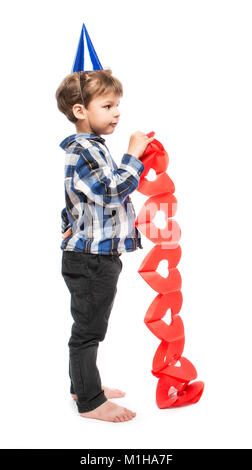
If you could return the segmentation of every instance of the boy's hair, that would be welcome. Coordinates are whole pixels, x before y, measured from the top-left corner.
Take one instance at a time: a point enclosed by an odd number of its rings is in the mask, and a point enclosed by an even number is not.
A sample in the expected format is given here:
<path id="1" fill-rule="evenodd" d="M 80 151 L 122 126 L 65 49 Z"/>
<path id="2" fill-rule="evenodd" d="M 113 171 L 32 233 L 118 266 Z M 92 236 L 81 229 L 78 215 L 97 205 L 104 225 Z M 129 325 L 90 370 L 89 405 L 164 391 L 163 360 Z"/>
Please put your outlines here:
<path id="1" fill-rule="evenodd" d="M 117 95 L 123 96 L 123 87 L 121 83 L 117 78 L 113 77 L 111 69 L 102 70 L 74 72 L 66 76 L 56 91 L 56 97 L 58 109 L 73 123 L 76 123 L 78 119 L 73 115 L 72 107 L 77 103 L 85 104 L 83 105 L 87 108 L 91 100 L 98 96 L 109 92 L 113 92 Z"/>

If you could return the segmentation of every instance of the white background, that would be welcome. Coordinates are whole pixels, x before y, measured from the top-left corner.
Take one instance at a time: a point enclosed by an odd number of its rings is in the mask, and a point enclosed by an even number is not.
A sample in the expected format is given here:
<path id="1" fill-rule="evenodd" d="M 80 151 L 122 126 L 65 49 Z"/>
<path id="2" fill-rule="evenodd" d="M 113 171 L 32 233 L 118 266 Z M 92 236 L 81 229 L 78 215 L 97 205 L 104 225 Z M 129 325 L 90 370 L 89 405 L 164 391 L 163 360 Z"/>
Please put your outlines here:
<path id="1" fill-rule="evenodd" d="M 1 448 L 242 448 L 251 447 L 251 329 L 252 325 L 251 224 L 252 92 L 251 47 L 251 1 L 161 1 L 55 1 L 34 2 L 6 2 L 1 12 L 1 162 L 2 166 L 1 189 L 1 327 L 0 331 L 1 363 Z M 126 391 L 126 396 L 117 402 L 137 412 L 136 419 L 123 423 L 109 423 L 80 417 L 69 393 L 68 364 L 68 342 L 72 321 L 70 313 L 70 296 L 61 276 L 61 210 L 64 206 L 64 152 L 58 147 L 62 139 L 75 132 L 75 127 L 56 109 L 55 90 L 71 69 L 83 21 L 86 26 L 103 67 L 111 67 L 113 73 L 124 85 L 120 123 L 113 135 L 105 137 L 113 157 L 118 164 L 126 151 L 130 135 L 137 130 L 147 133 L 153 130 L 168 152 L 170 160 L 167 172 L 175 183 L 178 208 L 175 218 L 182 230 L 181 244 L 182 256 L 179 267 L 182 277 L 183 304 L 181 312 L 186 334 L 184 354 L 196 367 L 199 380 L 205 381 L 205 391 L 199 403 L 186 408 L 159 410 L 155 402 L 157 379 L 151 375 L 152 358 L 160 341 L 145 327 L 143 320 L 147 309 L 157 293 L 148 286 L 136 271 L 153 244 L 142 235 L 144 249 L 122 255 L 123 269 L 118 284 L 118 291 L 105 340 L 100 344 L 98 364 L 103 384 Z M 147 198 L 135 190 L 132 198 L 137 214 Z"/>

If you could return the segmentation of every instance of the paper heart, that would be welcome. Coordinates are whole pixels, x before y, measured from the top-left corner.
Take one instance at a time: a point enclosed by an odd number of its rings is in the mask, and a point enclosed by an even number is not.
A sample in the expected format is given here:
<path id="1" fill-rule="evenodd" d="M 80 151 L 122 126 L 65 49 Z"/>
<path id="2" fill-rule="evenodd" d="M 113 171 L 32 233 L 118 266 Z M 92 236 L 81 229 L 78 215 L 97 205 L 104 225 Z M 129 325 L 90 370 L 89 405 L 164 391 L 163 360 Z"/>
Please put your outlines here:
<path id="1" fill-rule="evenodd" d="M 195 368 L 191 362 L 187 359 L 184 357 L 180 357 L 179 360 L 182 366 L 178 367 L 177 367 L 173 365 L 169 365 L 165 368 L 161 370 L 163 372 L 152 374 L 158 377 L 160 374 L 164 374 L 183 382 L 192 380 L 196 378 L 197 377 L 197 373 Z"/>
<path id="2" fill-rule="evenodd" d="M 202 394 L 204 389 L 204 382 L 200 381 L 196 381 L 188 385 L 182 390 L 177 393 L 177 400 L 172 402 L 172 406 L 175 407 L 194 404 L 198 402 L 201 397 Z"/>
<path id="3" fill-rule="evenodd" d="M 165 279 L 161 276 L 155 271 L 146 272 L 142 272 L 138 271 L 147 284 L 154 290 L 159 293 L 165 294 L 169 292 L 176 291 L 181 289 L 182 279 L 178 269 L 174 268 L 169 270 L 169 276 Z"/>
<path id="4" fill-rule="evenodd" d="M 171 219 L 167 221 L 167 226 L 163 229 L 158 229 L 153 222 L 148 222 L 145 224 L 138 224 L 138 230 L 147 238 L 151 241 L 156 244 L 161 244 L 165 243 L 169 248 L 175 248 L 178 244 L 181 237 L 181 231 L 178 223 L 174 220 Z"/>
<path id="5" fill-rule="evenodd" d="M 153 140 L 146 148 L 144 152 L 140 157 L 139 160 L 143 163 L 146 168 L 153 168 L 156 172 L 158 174 L 166 171 L 167 168 L 169 163 L 169 159 L 168 154 L 161 143 L 157 139 L 153 139 Z"/>
<path id="6" fill-rule="evenodd" d="M 188 382 L 180 383 L 173 379 L 162 376 L 159 380 L 157 385 L 156 394 L 156 400 L 157 406 L 161 409 L 172 407 L 178 407 L 180 406 L 194 404 L 198 402 L 203 392 L 204 388 L 204 383 L 200 381 L 194 382 L 188 385 Z"/>
<path id="7" fill-rule="evenodd" d="M 160 339 L 169 342 L 180 340 L 184 338 L 184 329 L 183 322 L 180 316 L 175 316 L 172 321 L 170 325 L 167 325 L 163 320 L 153 321 L 155 322 L 146 323 L 146 325 L 153 334 Z"/>
<path id="8" fill-rule="evenodd" d="M 140 231 L 155 244 L 167 244 L 171 248 L 176 248 L 181 237 L 181 230 L 177 222 L 170 218 L 175 215 L 177 208 L 177 200 L 173 194 L 167 192 L 160 195 L 151 196 L 143 205 L 135 221 L 135 224 Z M 166 222 L 166 226 L 161 229 L 156 226 L 153 221 L 158 211 L 162 211 L 164 214 Z"/>
<path id="9" fill-rule="evenodd" d="M 181 258 L 182 251 L 179 245 L 174 249 L 167 248 L 165 244 L 159 245 L 154 246 L 146 256 L 142 262 L 139 268 L 138 272 L 151 271 L 155 270 L 162 259 L 168 260 L 168 268 L 175 268 L 178 264 Z"/>
<path id="10" fill-rule="evenodd" d="M 166 172 L 167 166 L 168 168 L 169 159 L 168 155 L 163 146 L 158 140 L 154 139 L 146 148 L 143 154 L 140 159 L 144 165 L 144 171 L 142 172 L 137 190 L 141 193 L 145 195 L 154 195 L 159 194 L 164 192 L 163 189 L 165 188 L 166 192 L 174 193 L 175 189 L 174 184 Z M 149 181 L 145 178 L 150 169 L 154 169 L 157 176 L 154 181 Z M 148 136 L 151 137 L 153 133 L 149 133 Z"/>
<path id="11" fill-rule="evenodd" d="M 183 352 L 184 348 L 185 341 L 185 337 L 178 340 L 170 342 L 162 341 L 161 342 L 156 351 L 153 359 L 152 368 L 152 374 L 157 377 L 161 377 L 160 376 L 159 372 L 168 367 L 169 364 L 178 360 L 181 356 Z"/>
<path id="12" fill-rule="evenodd" d="M 174 249 L 165 249 L 160 246 L 162 245 L 155 245 L 152 249 L 147 255 L 141 264 L 139 268 L 138 272 L 151 288 L 158 292 L 162 294 L 167 294 L 167 293 L 180 290 L 182 282 L 180 273 L 176 267 L 179 262 L 181 255 L 181 249 L 179 245 Z M 169 273 L 167 278 L 163 278 L 160 274 L 155 271 L 161 259 L 168 259 L 168 271 Z"/>
<path id="13" fill-rule="evenodd" d="M 167 221 L 167 219 L 175 216 L 177 209 L 177 200 L 175 196 L 169 192 L 165 192 L 165 193 L 157 195 L 152 196 L 147 199 L 141 209 L 135 221 L 135 225 L 142 224 L 153 221 L 157 211 L 163 211 Z"/>
<path id="14" fill-rule="evenodd" d="M 182 294 L 180 290 L 177 291 L 168 293 L 169 294 L 158 294 L 154 299 L 150 305 L 146 313 L 144 320 L 145 323 L 155 321 L 162 319 L 165 315 L 167 310 L 171 308 L 171 313 L 172 317 L 180 312 L 182 305 L 183 299 Z"/>
<path id="15" fill-rule="evenodd" d="M 156 392 L 156 400 L 157 406 L 161 409 L 170 407 L 177 402 L 178 398 L 178 393 L 184 389 L 187 385 L 187 382 L 185 383 L 180 382 L 175 379 L 166 376 L 162 376 L 158 381 Z"/>
<path id="16" fill-rule="evenodd" d="M 146 175 L 151 167 L 150 168 L 146 168 L 146 162 L 144 163 L 145 169 L 141 175 L 137 189 L 140 193 L 145 195 L 148 196 L 152 196 L 157 194 L 164 193 L 164 187 L 166 191 L 170 193 L 174 193 L 175 189 L 174 183 L 173 182 L 170 178 L 166 172 L 157 175 L 155 180 L 151 181 L 147 180 Z"/>

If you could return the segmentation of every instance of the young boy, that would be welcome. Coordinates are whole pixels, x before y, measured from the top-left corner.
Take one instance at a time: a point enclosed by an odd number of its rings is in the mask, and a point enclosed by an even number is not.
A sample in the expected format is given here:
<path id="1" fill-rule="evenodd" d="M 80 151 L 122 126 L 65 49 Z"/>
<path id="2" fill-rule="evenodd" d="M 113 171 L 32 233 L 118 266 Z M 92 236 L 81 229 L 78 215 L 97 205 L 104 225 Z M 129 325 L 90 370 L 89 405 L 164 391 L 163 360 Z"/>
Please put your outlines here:
<path id="1" fill-rule="evenodd" d="M 142 248 L 140 234 L 134 224 L 136 215 L 129 195 L 137 188 L 144 166 L 139 159 L 146 147 L 153 139 L 138 131 L 131 136 L 127 152 L 123 157 L 119 168 L 115 163 L 101 135 L 112 134 L 119 120 L 120 113 L 118 107 L 123 91 L 121 82 L 113 76 L 111 70 L 97 70 L 89 72 L 74 72 L 66 77 L 56 91 L 57 106 L 76 127 L 76 133 L 63 140 L 60 145 L 65 152 L 65 196 L 66 206 L 62 211 L 62 275 L 71 295 L 71 313 L 74 320 L 69 344 L 69 373 L 71 381 L 70 391 L 76 402 L 80 416 L 115 422 L 127 421 L 136 416 L 135 412 L 116 404 L 108 399 L 121 397 L 126 395 L 119 390 L 102 386 L 96 363 L 99 342 L 105 338 L 109 319 L 117 289 L 117 281 L 122 269 L 121 254 Z"/>

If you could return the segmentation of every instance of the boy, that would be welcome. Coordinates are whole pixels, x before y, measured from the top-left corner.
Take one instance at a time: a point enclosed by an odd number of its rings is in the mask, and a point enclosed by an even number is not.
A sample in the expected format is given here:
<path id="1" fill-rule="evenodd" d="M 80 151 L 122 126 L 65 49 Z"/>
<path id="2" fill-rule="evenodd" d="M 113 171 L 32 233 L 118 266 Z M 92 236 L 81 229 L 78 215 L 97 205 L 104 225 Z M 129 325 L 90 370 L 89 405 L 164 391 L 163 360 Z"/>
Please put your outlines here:
<path id="1" fill-rule="evenodd" d="M 62 251 L 62 274 L 71 295 L 71 311 L 74 321 L 69 342 L 69 373 L 71 381 L 70 391 L 76 402 L 80 416 L 115 422 L 127 421 L 136 416 L 135 412 L 111 402 L 107 398 L 118 398 L 125 395 L 121 391 L 102 387 L 96 361 L 99 342 L 104 339 L 117 290 L 117 281 L 122 268 L 120 257 L 122 253 L 142 248 L 140 234 L 134 224 L 136 215 L 129 195 L 137 188 L 144 166 L 139 159 L 146 147 L 155 137 L 149 138 L 142 132 L 136 132 L 131 136 L 127 152 L 123 156 L 121 165 L 117 167 L 101 135 L 112 134 L 119 120 L 120 113 L 118 107 L 123 91 L 121 82 L 113 76 L 111 70 L 97 70 L 89 72 L 74 72 L 66 77 L 56 91 L 57 106 L 76 127 L 76 133 L 63 140 L 60 145 L 65 151 L 65 194 L 66 206 L 62 212 L 62 225 L 63 241 L 61 247 Z"/>

